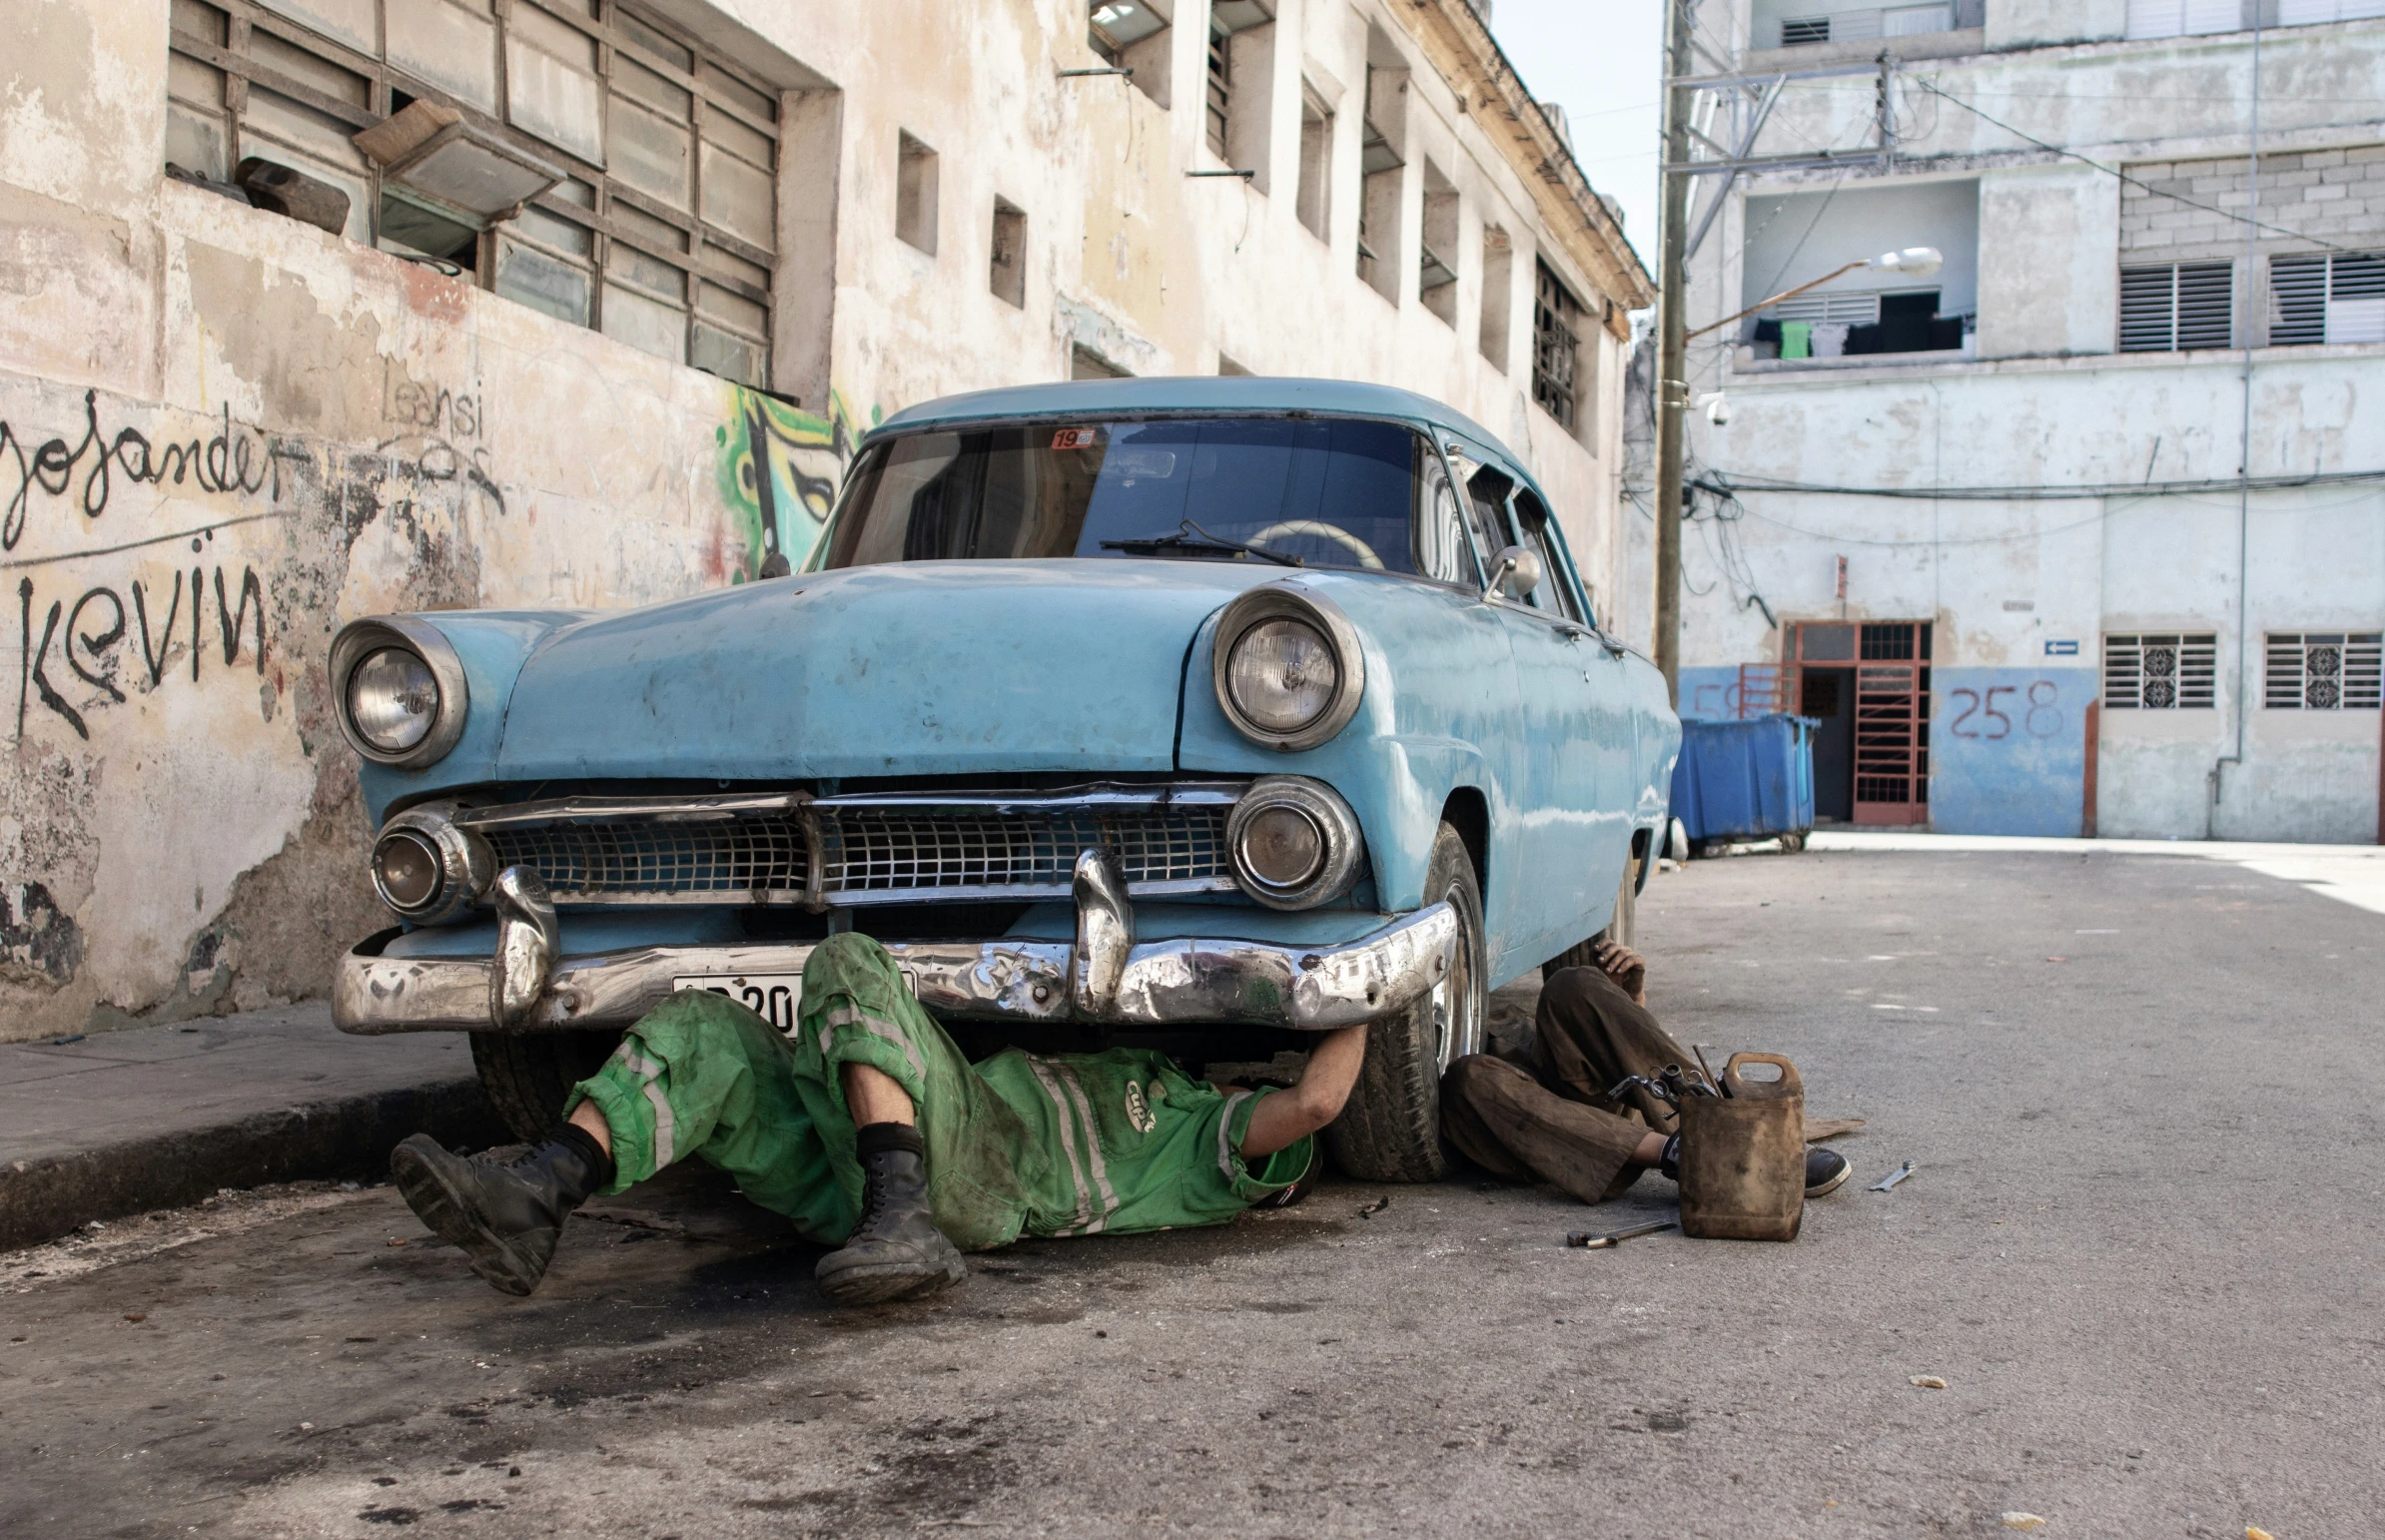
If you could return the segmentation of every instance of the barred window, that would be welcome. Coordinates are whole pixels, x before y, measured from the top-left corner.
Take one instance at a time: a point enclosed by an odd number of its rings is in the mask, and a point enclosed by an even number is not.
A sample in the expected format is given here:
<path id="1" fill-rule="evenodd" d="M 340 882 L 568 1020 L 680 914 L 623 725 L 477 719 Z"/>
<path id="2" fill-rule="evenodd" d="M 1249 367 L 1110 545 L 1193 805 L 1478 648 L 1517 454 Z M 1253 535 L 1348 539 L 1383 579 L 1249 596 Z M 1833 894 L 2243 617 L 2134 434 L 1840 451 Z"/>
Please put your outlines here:
<path id="1" fill-rule="evenodd" d="M 2107 635 L 2104 639 L 2103 704 L 2106 709 L 2208 709 L 2215 705 L 2216 639 L 2213 633 Z"/>
<path id="2" fill-rule="evenodd" d="M 349 193 L 348 237 L 460 276 L 546 314 L 748 385 L 768 384 L 779 121 L 777 88 L 618 0 L 173 0 L 166 158 L 176 169 L 222 183 L 250 156 L 292 167 Z"/>
<path id="3" fill-rule="evenodd" d="M 2159 352 L 2227 348 L 2231 342 L 2233 264 L 2225 261 L 2123 267 L 2120 271 L 2119 350 Z"/>
<path id="4" fill-rule="evenodd" d="M 2385 253 L 2276 256 L 2270 264 L 2270 344 L 2276 346 L 2385 342 Z"/>
<path id="5" fill-rule="evenodd" d="M 2267 638 L 2264 703 L 2270 709 L 2342 710 L 2380 708 L 2381 663 L 2385 663 L 2385 632 L 2361 633 L 2271 633 Z"/>
<path id="6" fill-rule="evenodd" d="M 1537 263 L 1535 285 L 1533 398 L 1570 432 L 1577 425 L 1577 395 L 1578 320 L 1584 309 L 1545 263 Z"/>

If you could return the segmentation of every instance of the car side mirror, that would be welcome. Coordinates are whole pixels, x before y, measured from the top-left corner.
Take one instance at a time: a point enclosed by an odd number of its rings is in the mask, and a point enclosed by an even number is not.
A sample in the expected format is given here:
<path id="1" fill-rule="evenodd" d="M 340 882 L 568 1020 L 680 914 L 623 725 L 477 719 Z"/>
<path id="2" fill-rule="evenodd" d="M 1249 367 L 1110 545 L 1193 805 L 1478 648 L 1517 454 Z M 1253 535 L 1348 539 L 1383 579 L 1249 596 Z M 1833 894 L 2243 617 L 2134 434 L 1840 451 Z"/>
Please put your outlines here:
<path id="1" fill-rule="evenodd" d="M 1493 561 L 1489 588 L 1500 596 L 1519 601 L 1539 587 L 1545 575 L 1541 559 L 1536 552 L 1521 544 L 1511 544 L 1500 551 Z"/>

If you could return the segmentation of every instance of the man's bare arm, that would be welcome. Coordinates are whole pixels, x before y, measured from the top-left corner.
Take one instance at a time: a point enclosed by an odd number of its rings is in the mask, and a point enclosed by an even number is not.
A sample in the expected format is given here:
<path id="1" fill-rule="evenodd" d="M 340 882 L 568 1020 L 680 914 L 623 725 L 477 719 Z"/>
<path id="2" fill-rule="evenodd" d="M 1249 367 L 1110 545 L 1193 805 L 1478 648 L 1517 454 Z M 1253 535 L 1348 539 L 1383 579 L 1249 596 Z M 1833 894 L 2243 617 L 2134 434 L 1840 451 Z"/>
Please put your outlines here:
<path id="1" fill-rule="evenodd" d="M 1361 1025 L 1338 1030 L 1322 1038 L 1312 1052 L 1298 1084 L 1286 1091 L 1260 1099 L 1238 1148 L 1245 1160 L 1267 1156 L 1326 1127 L 1340 1114 L 1363 1064 L 1368 1027 Z"/>

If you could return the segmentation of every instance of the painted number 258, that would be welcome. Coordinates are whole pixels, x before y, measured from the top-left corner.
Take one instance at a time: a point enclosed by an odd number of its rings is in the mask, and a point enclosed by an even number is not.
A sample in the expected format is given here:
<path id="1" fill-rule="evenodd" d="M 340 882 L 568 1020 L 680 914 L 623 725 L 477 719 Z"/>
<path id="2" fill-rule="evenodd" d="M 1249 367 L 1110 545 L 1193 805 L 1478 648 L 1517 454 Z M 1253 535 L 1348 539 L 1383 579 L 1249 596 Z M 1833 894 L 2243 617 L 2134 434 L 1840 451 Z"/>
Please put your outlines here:
<path id="1" fill-rule="evenodd" d="M 1947 728 L 1954 737 L 1969 739 L 2002 740 L 2014 730 L 2011 715 L 1999 707 L 1997 697 L 2021 694 L 2023 686 L 1991 686 L 1983 691 L 1967 688 L 1950 689 L 1949 700 L 1962 707 Z M 2060 731 L 2063 717 L 2056 703 L 2058 687 L 2055 681 L 2040 679 L 2025 685 L 2025 709 L 2022 714 L 2022 727 L 2030 736 L 2049 738 Z M 1964 729 L 1975 717 L 1984 718 L 1987 725 Z"/>

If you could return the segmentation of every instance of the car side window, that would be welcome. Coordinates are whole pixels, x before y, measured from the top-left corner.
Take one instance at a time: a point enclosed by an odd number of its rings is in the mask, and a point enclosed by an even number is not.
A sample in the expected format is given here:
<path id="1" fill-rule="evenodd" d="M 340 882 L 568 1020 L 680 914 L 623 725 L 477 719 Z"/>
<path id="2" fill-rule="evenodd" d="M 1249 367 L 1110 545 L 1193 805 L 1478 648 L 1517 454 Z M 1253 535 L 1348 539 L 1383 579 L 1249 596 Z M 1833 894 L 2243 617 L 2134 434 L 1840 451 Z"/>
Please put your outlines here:
<path id="1" fill-rule="evenodd" d="M 1547 510 L 1533 493 L 1519 487 L 1512 499 L 1520 541 L 1538 556 L 1543 574 L 1540 584 L 1524 597 L 1532 607 L 1579 623 L 1583 620 L 1579 605 L 1563 573 L 1564 550 L 1559 540 L 1549 535 Z"/>
<path id="2" fill-rule="evenodd" d="M 1486 580 L 1492 560 L 1510 541 L 1501 504 L 1510 483 L 1505 476 L 1464 453 L 1454 442 L 1449 447 L 1449 463 L 1464 485 L 1463 513 L 1479 569 L 1467 579 L 1477 587 Z"/>
<path id="3" fill-rule="evenodd" d="M 1420 570 L 1433 578 L 1478 588 L 1480 580 L 1473 553 L 1469 550 L 1458 498 L 1438 454 L 1427 444 L 1420 443 L 1419 451 L 1423 461 L 1421 505 L 1417 528 L 1417 559 Z"/>

